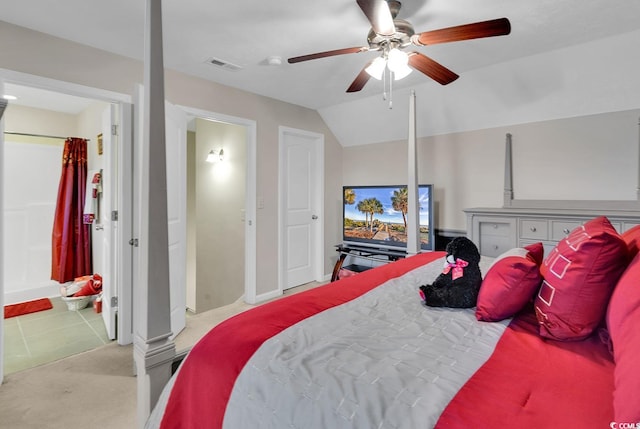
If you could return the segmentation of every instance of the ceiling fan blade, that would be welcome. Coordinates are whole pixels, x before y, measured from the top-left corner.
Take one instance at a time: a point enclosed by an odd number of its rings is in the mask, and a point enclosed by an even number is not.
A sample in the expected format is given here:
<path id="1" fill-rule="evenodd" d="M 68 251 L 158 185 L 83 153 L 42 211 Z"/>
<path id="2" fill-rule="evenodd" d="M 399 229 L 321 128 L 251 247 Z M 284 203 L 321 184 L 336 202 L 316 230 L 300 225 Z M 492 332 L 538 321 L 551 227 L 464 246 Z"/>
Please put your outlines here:
<path id="1" fill-rule="evenodd" d="M 388 36 L 393 35 L 396 31 L 392 15 L 386 0 L 357 0 L 357 3 L 370 22 L 375 33 Z"/>
<path id="2" fill-rule="evenodd" d="M 417 39 L 420 45 L 428 45 L 480 38 L 497 36 L 510 34 L 511 28 L 510 21 L 506 18 L 497 19 L 480 22 L 445 28 L 437 30 L 429 31 L 424 32 L 418 35 Z"/>
<path id="3" fill-rule="evenodd" d="M 350 48 L 347 48 L 328 51 L 295 57 L 288 59 L 288 63 L 292 64 L 305 61 L 322 58 L 339 55 L 347 54 L 364 52 L 369 51 L 369 47 L 354 47 Z"/>
<path id="4" fill-rule="evenodd" d="M 372 60 L 367 63 L 354 80 L 346 91 L 348 93 L 357 92 L 363 89 L 366 84 L 370 78 L 370 75 L 366 72 L 366 68 L 374 61 Z"/>
<path id="5" fill-rule="evenodd" d="M 456 80 L 460 76 L 428 57 L 418 52 L 409 52 L 409 65 L 441 84 L 446 85 Z"/>

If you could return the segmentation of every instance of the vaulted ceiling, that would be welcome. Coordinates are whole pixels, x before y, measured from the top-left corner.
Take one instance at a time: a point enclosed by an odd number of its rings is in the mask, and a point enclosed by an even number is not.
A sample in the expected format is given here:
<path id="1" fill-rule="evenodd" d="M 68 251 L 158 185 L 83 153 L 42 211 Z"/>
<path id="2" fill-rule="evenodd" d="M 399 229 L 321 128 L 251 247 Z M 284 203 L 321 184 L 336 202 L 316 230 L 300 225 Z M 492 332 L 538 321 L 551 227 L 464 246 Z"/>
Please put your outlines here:
<path id="1" fill-rule="evenodd" d="M 342 55 L 294 64 L 287 63 L 287 58 L 318 52 L 366 45 L 370 24 L 355 0 L 272 0 L 268 1 L 240 0 L 225 2 L 201 0 L 163 1 L 165 62 L 166 67 L 216 82 L 319 111 L 343 145 L 367 143 L 359 140 L 376 140 L 369 134 L 350 134 L 344 123 L 345 111 L 353 115 L 355 127 L 364 123 L 397 122 L 407 109 L 389 113 L 389 97 L 393 97 L 394 106 L 405 104 L 406 95 L 410 89 L 426 96 L 447 97 L 447 91 L 459 91 L 474 72 L 478 80 L 478 71 L 491 70 L 499 65 L 630 32 L 640 29 L 640 1 L 572 0 L 404 0 L 398 17 L 409 21 L 418 32 L 504 17 L 511 21 L 511 35 L 414 48 L 460 75 L 459 79 L 444 88 L 416 70 L 404 79 L 393 83 L 392 93 L 383 101 L 384 83 L 371 79 L 359 93 L 344 92 L 366 63 L 380 54 L 375 52 Z M 143 59 L 145 1 L 117 0 L 104 1 L 70 0 L 55 3 L 48 0 L 0 0 L 0 19 L 4 21 L 136 59 Z M 379 137 L 386 139 L 401 138 L 402 130 Z M 212 65 L 212 60 L 228 63 L 222 67 Z M 593 51 L 594 62 L 602 53 Z M 343 125 L 334 124 L 340 116 Z"/>

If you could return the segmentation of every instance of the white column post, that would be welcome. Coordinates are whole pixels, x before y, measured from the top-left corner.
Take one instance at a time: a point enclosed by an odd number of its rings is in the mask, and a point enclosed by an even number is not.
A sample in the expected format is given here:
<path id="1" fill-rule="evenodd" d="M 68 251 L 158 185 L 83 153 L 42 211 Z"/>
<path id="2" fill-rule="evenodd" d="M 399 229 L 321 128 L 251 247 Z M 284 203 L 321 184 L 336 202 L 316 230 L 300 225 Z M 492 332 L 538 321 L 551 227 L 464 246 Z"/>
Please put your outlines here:
<path id="1" fill-rule="evenodd" d="M 415 103 L 416 95 L 412 89 L 409 101 L 409 121 L 408 144 L 408 197 L 407 242 L 407 253 L 410 255 L 420 253 L 420 235 L 419 230 L 420 226 L 419 217 L 418 185 L 417 164 L 416 120 L 416 107 Z"/>
<path id="2" fill-rule="evenodd" d="M 504 182 L 504 195 L 503 206 L 508 207 L 512 205 L 512 201 L 514 196 L 513 192 L 512 157 L 512 135 L 509 133 L 506 134 L 505 151 L 505 159 Z"/>
<path id="3" fill-rule="evenodd" d="M 164 90 L 164 79 L 161 0 L 146 0 L 144 82 L 144 102 L 143 137 L 141 154 L 141 179 L 139 231 L 139 255 L 138 280 L 134 287 L 136 292 L 135 307 L 134 357 L 137 374 L 138 403 L 137 408 L 139 426 L 143 427 L 164 386 L 171 376 L 171 366 L 175 353 L 175 345 L 171 339 L 168 238 Z"/>
<path id="4" fill-rule="evenodd" d="M 638 171 L 638 178 L 636 194 L 636 198 L 637 202 L 640 202 L 640 119 L 639 117 L 638 124 L 638 155 L 639 157 L 637 165 Z"/>

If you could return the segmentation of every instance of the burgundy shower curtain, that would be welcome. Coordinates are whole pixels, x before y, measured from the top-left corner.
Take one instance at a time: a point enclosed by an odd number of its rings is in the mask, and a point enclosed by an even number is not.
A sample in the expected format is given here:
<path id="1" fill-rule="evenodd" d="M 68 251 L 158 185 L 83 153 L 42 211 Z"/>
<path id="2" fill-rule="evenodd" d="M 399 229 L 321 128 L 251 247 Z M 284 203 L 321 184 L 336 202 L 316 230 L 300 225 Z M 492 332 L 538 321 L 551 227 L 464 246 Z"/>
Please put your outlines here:
<path id="1" fill-rule="evenodd" d="M 83 224 L 83 211 L 85 199 L 87 172 L 87 140 L 79 138 L 68 138 L 65 142 L 62 160 L 62 170 L 58 193 L 52 236 L 52 271 L 51 278 L 61 283 L 71 281 L 77 277 L 92 274 L 90 224 Z"/>

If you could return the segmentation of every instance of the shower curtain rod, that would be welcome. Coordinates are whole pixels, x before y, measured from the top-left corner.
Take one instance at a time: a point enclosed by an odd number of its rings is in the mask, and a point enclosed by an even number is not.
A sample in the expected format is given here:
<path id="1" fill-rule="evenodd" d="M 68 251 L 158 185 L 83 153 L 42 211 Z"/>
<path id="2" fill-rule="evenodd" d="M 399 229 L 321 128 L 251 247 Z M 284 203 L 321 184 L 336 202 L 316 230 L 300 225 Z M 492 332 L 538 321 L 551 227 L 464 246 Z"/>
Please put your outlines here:
<path id="1" fill-rule="evenodd" d="M 28 133 L 10 132 L 4 132 L 4 134 L 8 134 L 21 136 L 34 137 L 46 138 L 59 139 L 65 140 L 70 137 L 52 136 L 53 135 L 32 134 Z M 89 143 L 90 139 L 86 139 Z"/>

